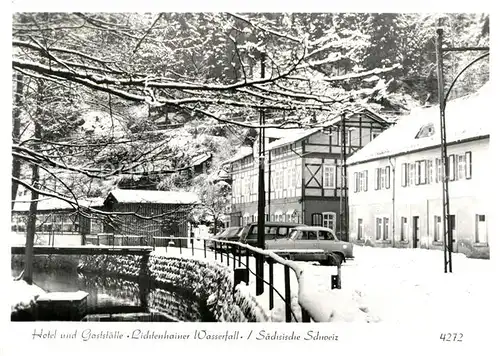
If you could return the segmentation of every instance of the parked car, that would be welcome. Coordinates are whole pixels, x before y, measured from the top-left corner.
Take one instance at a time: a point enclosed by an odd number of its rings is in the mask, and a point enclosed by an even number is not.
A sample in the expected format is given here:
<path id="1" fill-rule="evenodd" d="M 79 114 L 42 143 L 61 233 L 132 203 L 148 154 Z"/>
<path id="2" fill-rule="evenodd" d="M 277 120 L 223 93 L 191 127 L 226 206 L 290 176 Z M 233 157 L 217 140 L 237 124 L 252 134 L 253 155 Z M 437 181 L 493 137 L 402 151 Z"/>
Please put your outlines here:
<path id="1" fill-rule="evenodd" d="M 244 229 L 240 226 L 233 226 L 225 229 L 217 235 L 213 236 L 213 239 L 220 240 L 234 241 L 238 241 L 240 238 L 240 232 Z M 211 249 L 215 249 L 215 241 L 208 241 L 207 246 L 207 247 Z M 220 245 L 216 248 L 221 249 Z"/>
<path id="2" fill-rule="evenodd" d="M 264 230 L 265 240 L 270 240 L 287 238 L 291 230 L 296 227 L 301 226 L 306 226 L 306 225 L 297 223 L 289 222 L 265 222 L 264 226 Z M 246 225 L 240 233 L 240 237 L 239 242 L 251 245 L 257 247 L 258 225 L 257 221 Z"/>
<path id="3" fill-rule="evenodd" d="M 311 226 L 298 226 L 291 229 L 288 237 L 278 238 L 266 242 L 266 249 L 272 250 L 278 254 L 294 260 L 307 261 L 316 261 L 326 265 L 338 265 L 350 258 L 354 258 L 353 251 L 353 244 L 349 242 L 340 241 L 336 236 L 333 230 L 325 227 Z"/>

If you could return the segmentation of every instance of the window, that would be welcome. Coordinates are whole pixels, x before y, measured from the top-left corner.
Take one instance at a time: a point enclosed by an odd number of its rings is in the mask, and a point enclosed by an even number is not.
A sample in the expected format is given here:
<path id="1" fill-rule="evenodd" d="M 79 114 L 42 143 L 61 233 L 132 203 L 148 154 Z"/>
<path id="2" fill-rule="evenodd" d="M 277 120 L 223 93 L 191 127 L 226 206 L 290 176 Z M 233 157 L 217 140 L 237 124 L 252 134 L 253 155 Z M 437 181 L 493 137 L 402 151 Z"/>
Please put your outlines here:
<path id="1" fill-rule="evenodd" d="M 320 213 L 313 213 L 312 216 L 312 226 L 320 226 L 324 225 L 322 223 L 323 215 Z"/>
<path id="2" fill-rule="evenodd" d="M 364 171 L 355 173 L 355 192 L 367 191 L 368 189 L 368 172 L 369 171 L 365 170 Z"/>
<path id="3" fill-rule="evenodd" d="M 467 179 L 471 179 L 472 169 L 472 163 L 471 152 L 469 151 L 465 153 L 466 168 L 465 177 Z"/>
<path id="4" fill-rule="evenodd" d="M 433 181 L 433 160 L 427 160 L 427 175 L 426 180 L 427 184 L 431 184 Z"/>
<path id="5" fill-rule="evenodd" d="M 384 217 L 383 220 L 383 240 L 388 240 L 389 234 L 389 218 Z"/>
<path id="6" fill-rule="evenodd" d="M 335 236 L 330 232 L 326 231 L 318 231 L 318 236 L 319 240 L 335 240 Z"/>
<path id="7" fill-rule="evenodd" d="M 484 214 L 476 214 L 476 243 L 488 243 L 487 234 L 486 218 Z"/>
<path id="8" fill-rule="evenodd" d="M 323 184 L 324 188 L 334 188 L 335 186 L 335 174 L 336 166 L 332 165 L 325 165 L 323 168 Z"/>
<path id="9" fill-rule="evenodd" d="M 465 154 L 463 155 L 457 155 L 457 180 L 460 180 L 465 179 L 466 167 L 466 165 Z"/>
<path id="10" fill-rule="evenodd" d="M 403 187 L 406 187 L 408 184 L 408 163 L 403 163 L 401 167 L 401 183 Z"/>
<path id="11" fill-rule="evenodd" d="M 391 167 L 387 166 L 383 168 L 377 168 L 375 173 L 375 190 L 384 189 L 389 189 L 390 187 L 390 168 Z"/>
<path id="12" fill-rule="evenodd" d="M 357 239 L 359 240 L 363 239 L 363 219 L 358 219 L 357 226 Z"/>
<path id="13" fill-rule="evenodd" d="M 410 186 L 414 184 L 415 182 L 415 163 L 411 163 L 410 165 L 409 163 L 409 173 L 408 186 Z"/>
<path id="14" fill-rule="evenodd" d="M 443 172 L 442 167 L 442 160 L 439 158 L 437 158 L 436 161 L 436 182 L 438 182 L 438 183 L 442 181 Z"/>
<path id="15" fill-rule="evenodd" d="M 307 240 L 317 240 L 318 238 L 318 236 L 316 231 L 306 231 L 308 232 L 303 232 L 303 238 L 304 240 L 307 235 Z"/>
<path id="16" fill-rule="evenodd" d="M 376 225 L 375 229 L 376 233 L 376 240 L 380 240 L 382 236 L 382 218 L 376 218 Z"/>
<path id="17" fill-rule="evenodd" d="M 329 228 L 330 229 L 335 230 L 336 222 L 336 214 L 333 212 L 326 212 L 324 213 L 323 214 L 323 227 Z"/>
<path id="18" fill-rule="evenodd" d="M 434 216 L 434 241 L 437 242 L 442 240 L 442 225 L 441 216 Z"/>
<path id="19" fill-rule="evenodd" d="M 434 125 L 431 123 L 430 123 L 421 127 L 415 138 L 417 139 L 427 137 L 433 136 L 435 132 Z"/>
<path id="20" fill-rule="evenodd" d="M 448 161 L 449 167 L 448 166 L 449 174 L 449 181 L 454 181 L 456 178 L 456 159 L 455 155 L 452 155 L 448 157 Z"/>
<path id="21" fill-rule="evenodd" d="M 416 164 L 416 175 L 415 184 L 418 185 L 422 185 L 427 183 L 427 163 L 426 159 L 421 161 L 417 161 Z"/>
<path id="22" fill-rule="evenodd" d="M 405 217 L 401 217 L 401 241 L 407 241 L 408 237 L 408 225 L 407 218 Z"/>
<path id="23" fill-rule="evenodd" d="M 291 182 L 292 188 L 295 188 L 297 185 L 297 176 L 296 171 L 297 171 L 296 167 L 295 167 L 290 170 L 291 172 Z"/>

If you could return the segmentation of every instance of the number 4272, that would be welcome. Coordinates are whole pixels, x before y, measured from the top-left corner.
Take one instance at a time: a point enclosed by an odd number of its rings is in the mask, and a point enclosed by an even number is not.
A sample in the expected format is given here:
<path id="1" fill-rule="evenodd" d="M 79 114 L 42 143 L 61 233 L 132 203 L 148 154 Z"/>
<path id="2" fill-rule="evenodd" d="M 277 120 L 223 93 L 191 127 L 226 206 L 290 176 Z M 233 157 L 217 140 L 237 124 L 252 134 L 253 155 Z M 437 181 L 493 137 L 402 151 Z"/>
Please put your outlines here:
<path id="1" fill-rule="evenodd" d="M 440 334 L 440 338 L 442 341 L 451 342 L 462 342 L 463 336 L 463 334 L 461 333 L 442 333 Z"/>

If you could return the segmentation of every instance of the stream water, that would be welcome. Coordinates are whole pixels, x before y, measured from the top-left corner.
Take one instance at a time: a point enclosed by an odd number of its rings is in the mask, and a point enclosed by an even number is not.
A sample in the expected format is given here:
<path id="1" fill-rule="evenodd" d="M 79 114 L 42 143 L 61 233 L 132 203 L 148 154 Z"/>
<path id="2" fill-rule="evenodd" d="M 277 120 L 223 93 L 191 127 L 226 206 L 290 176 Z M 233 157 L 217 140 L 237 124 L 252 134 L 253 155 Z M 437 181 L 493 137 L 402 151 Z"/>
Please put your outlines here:
<path id="1" fill-rule="evenodd" d="M 51 271 L 35 269 L 32 282 L 47 292 L 69 292 L 84 291 L 88 293 L 87 302 L 87 316 L 82 320 L 87 321 L 143 321 L 147 322 L 156 321 L 170 322 L 175 321 L 212 321 L 203 304 L 197 300 L 187 291 L 183 291 L 170 286 L 153 286 L 147 281 L 140 282 L 133 278 L 122 278 L 58 270 Z M 18 276 L 23 270 L 19 267 L 13 267 L 11 276 Z"/>

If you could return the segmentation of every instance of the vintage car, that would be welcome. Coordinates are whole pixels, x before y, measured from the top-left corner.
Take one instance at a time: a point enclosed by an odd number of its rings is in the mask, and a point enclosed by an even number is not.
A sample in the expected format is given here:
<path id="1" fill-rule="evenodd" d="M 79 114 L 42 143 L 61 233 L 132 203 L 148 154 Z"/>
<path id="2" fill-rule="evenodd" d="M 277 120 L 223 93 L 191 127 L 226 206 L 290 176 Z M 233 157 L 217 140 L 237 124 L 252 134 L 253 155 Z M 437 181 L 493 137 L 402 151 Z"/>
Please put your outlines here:
<path id="1" fill-rule="evenodd" d="M 312 226 L 298 226 L 291 229 L 289 235 L 283 238 L 277 238 L 266 242 L 266 248 L 282 256 L 293 260 L 304 261 L 315 261 L 325 265 L 339 265 L 347 259 L 354 258 L 353 251 L 353 244 L 349 242 L 341 241 L 337 238 L 333 230 L 324 227 Z"/>
<path id="2" fill-rule="evenodd" d="M 243 228 L 240 226 L 233 226 L 225 229 L 220 233 L 214 236 L 213 235 L 213 239 L 218 240 L 235 241 L 238 241 L 240 238 L 240 234 Z M 209 241 L 208 240 L 207 247 L 211 249 L 215 249 L 215 241 Z M 218 243 L 217 250 L 221 249 L 225 249 L 224 246 L 226 245 Z"/>
<path id="3" fill-rule="evenodd" d="M 303 224 L 288 222 L 270 222 L 266 221 L 264 225 L 264 231 L 265 241 L 279 239 L 287 238 L 290 233 L 292 229 L 298 226 L 306 226 Z M 247 244 L 253 246 L 257 246 L 258 226 L 258 222 L 254 222 L 246 225 L 240 233 L 240 237 L 239 242 Z"/>

